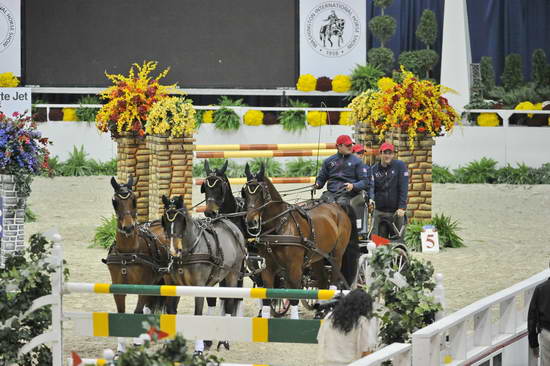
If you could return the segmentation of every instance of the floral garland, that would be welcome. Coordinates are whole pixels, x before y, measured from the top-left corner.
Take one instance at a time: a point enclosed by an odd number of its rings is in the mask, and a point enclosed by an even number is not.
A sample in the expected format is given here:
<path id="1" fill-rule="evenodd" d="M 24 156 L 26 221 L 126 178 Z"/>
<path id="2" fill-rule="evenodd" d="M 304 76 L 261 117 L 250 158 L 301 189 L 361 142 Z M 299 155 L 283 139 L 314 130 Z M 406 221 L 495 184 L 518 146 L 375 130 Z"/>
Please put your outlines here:
<path id="1" fill-rule="evenodd" d="M 147 134 L 166 135 L 173 137 L 180 137 L 192 134 L 195 129 L 195 116 L 196 112 L 190 100 L 179 97 L 167 97 L 160 100 L 153 105 L 149 113 L 148 119 L 145 126 L 145 131 Z"/>
<path id="2" fill-rule="evenodd" d="M 131 132 L 136 135 L 143 136 L 145 135 L 144 125 L 148 118 L 148 115 L 154 103 L 161 99 L 166 97 L 169 93 L 174 91 L 175 84 L 166 86 L 160 85 L 159 80 L 166 76 L 170 68 L 167 68 L 154 78 L 149 75 L 157 68 L 157 62 L 150 61 L 146 61 L 141 65 L 134 63 L 131 67 L 128 76 L 117 74 L 105 74 L 108 79 L 112 81 L 115 85 L 108 88 L 100 93 L 100 98 L 109 101 L 101 108 L 96 117 L 96 125 L 99 130 L 103 132 L 111 131 L 112 136 L 116 137 L 125 132 Z"/>
<path id="3" fill-rule="evenodd" d="M 310 74 L 304 74 L 300 76 L 296 85 L 296 89 L 300 91 L 309 92 L 317 90 L 318 91 L 331 91 L 342 93 L 348 92 L 351 88 L 351 78 L 347 75 L 337 75 L 332 79 L 328 77 L 324 76 L 317 78 Z"/>
<path id="4" fill-rule="evenodd" d="M 16 87 L 18 86 L 20 81 L 19 80 L 14 74 L 10 72 L 5 72 L 7 73 L 0 73 L 0 87 Z"/>
<path id="5" fill-rule="evenodd" d="M 451 90 L 440 85 L 436 85 L 427 80 L 418 80 L 413 74 L 402 67 L 403 81 L 385 90 L 375 91 L 367 91 L 354 98 L 348 107 L 352 109 L 354 118 L 369 125 L 382 141 L 389 130 L 397 129 L 407 133 L 410 148 L 414 149 L 415 139 L 419 133 L 431 136 L 441 136 L 446 132 L 450 132 L 454 127 L 455 122 L 459 122 L 459 115 L 442 94 Z"/>
<path id="6" fill-rule="evenodd" d="M 263 124 L 264 117 L 264 113 L 262 111 L 256 110 L 249 110 L 244 114 L 243 121 L 244 119 L 244 124 L 251 126 L 258 126 Z"/>
<path id="7" fill-rule="evenodd" d="M 309 125 L 315 127 L 321 126 L 327 124 L 327 114 L 326 112 L 318 111 L 309 111 L 306 118 Z"/>

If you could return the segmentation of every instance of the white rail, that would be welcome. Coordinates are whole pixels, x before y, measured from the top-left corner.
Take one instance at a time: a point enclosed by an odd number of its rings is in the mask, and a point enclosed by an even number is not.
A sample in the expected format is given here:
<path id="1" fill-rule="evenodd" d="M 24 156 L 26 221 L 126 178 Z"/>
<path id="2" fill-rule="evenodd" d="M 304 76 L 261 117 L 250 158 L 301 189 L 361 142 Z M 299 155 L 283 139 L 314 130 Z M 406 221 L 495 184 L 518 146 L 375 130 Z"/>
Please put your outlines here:
<path id="1" fill-rule="evenodd" d="M 387 361 L 392 361 L 392 366 L 411 366 L 411 351 L 412 347 L 411 344 L 398 343 L 394 343 L 388 346 L 387 346 L 380 350 L 349 364 L 349 366 L 380 366 Z"/>

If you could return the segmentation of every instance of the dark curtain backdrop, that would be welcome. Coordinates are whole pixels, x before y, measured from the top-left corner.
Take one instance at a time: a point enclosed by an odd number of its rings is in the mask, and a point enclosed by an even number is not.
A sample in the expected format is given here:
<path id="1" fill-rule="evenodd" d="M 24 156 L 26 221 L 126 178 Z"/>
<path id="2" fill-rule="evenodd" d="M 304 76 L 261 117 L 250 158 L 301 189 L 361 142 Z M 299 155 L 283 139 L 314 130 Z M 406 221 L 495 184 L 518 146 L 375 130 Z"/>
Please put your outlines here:
<path id="1" fill-rule="evenodd" d="M 505 56 L 511 53 L 518 53 L 522 56 L 524 73 L 526 80 L 531 80 L 531 53 L 538 48 L 543 48 L 550 59 L 550 0 L 467 0 L 472 58 L 472 62 L 479 62 L 482 56 L 491 56 L 498 81 L 503 69 Z M 386 8 L 385 14 L 393 16 L 397 21 L 397 27 L 396 34 L 387 42 L 387 46 L 393 50 L 397 62 L 400 51 L 420 49 L 425 47 L 416 37 L 415 33 L 423 10 L 430 9 L 434 11 L 438 21 L 439 35 L 434 49 L 441 55 L 444 0 L 396 0 L 390 7 Z M 367 20 L 380 14 L 380 9 L 375 7 L 372 0 L 367 0 Z M 367 39 L 367 48 L 379 47 L 379 43 L 368 30 Z M 434 77 L 439 78 L 440 63 L 434 69 Z"/>

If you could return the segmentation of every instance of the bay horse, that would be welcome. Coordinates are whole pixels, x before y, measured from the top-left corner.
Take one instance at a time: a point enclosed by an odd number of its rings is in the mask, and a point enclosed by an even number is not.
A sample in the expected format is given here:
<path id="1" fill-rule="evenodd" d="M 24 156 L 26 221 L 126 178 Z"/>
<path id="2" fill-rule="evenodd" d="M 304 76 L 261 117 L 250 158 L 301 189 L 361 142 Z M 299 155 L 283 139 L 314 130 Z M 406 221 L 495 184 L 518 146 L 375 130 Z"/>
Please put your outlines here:
<path id="1" fill-rule="evenodd" d="M 159 221 L 138 225 L 137 216 L 136 196 L 133 190 L 134 181 L 131 176 L 126 184 L 119 184 L 114 177 L 110 180 L 114 191 L 112 203 L 117 219 L 115 242 L 110 248 L 107 258 L 102 261 L 107 264 L 113 284 L 126 284 L 159 285 L 164 284 L 163 274 L 160 270 L 162 265 L 168 265 L 169 257 L 167 241 Z M 140 314 L 160 311 L 170 304 L 177 307 L 178 298 L 167 298 L 159 296 L 153 296 L 139 295 L 134 312 Z M 125 294 L 114 294 L 114 298 L 118 313 L 125 313 Z M 124 345 L 119 340 L 118 351 L 124 351 Z"/>
<path id="2" fill-rule="evenodd" d="M 193 219 L 184 204 L 182 196 L 177 196 L 170 199 L 163 195 L 164 213 L 161 219 L 162 226 L 170 243 L 170 252 L 173 262 L 170 274 L 174 284 L 186 286 L 213 286 L 223 281 L 224 285 L 228 287 L 238 287 L 242 266 L 246 256 L 246 245 L 244 236 L 237 226 L 230 221 L 222 217 L 211 219 Z M 226 315 L 236 316 L 237 304 L 237 299 L 224 299 L 224 309 Z M 204 298 L 195 296 L 195 315 L 202 315 L 204 302 Z M 195 350 L 203 352 L 204 345 L 202 340 L 197 340 Z"/>
<path id="3" fill-rule="evenodd" d="M 357 240 L 357 230 L 355 224 L 342 207 L 335 203 L 320 202 L 306 210 L 302 207 L 284 202 L 281 196 L 265 173 L 263 164 L 257 174 L 252 174 L 248 164 L 244 167 L 248 182 L 242 187 L 247 207 L 246 228 L 257 236 L 261 245 L 259 247 L 266 260 L 266 268 L 261 274 L 266 288 L 274 287 L 274 279 L 278 272 L 284 270 L 288 288 L 302 288 L 302 279 L 304 268 L 310 266 L 317 279 L 321 282 L 320 289 L 325 284 L 323 266 L 325 259 L 332 265 L 330 284 L 342 284 L 347 288 L 355 279 L 355 270 L 345 278 L 341 272 L 343 261 L 350 240 Z M 298 318 L 298 300 L 291 300 L 291 318 Z M 269 300 L 264 300 L 264 311 L 269 305 Z"/>

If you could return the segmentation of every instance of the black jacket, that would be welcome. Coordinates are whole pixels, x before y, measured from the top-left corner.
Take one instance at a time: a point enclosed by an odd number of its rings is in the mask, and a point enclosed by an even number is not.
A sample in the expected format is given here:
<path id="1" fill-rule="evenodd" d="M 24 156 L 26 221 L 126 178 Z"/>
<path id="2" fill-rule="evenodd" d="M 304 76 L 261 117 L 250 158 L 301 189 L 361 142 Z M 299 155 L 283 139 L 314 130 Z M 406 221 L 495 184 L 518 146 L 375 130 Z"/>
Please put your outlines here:
<path id="1" fill-rule="evenodd" d="M 542 328 L 550 331 L 550 278 L 544 282 L 538 285 L 535 289 L 529 306 L 528 315 L 528 334 L 529 346 L 536 349 L 539 345 L 538 338 L 538 334 Z"/>
<path id="2" fill-rule="evenodd" d="M 327 187 L 328 191 L 335 193 L 341 190 L 345 183 L 352 183 L 354 187 L 354 191 L 358 192 L 362 190 L 368 190 L 369 182 L 368 171 L 364 166 L 363 162 L 356 156 L 352 154 L 345 156 L 337 153 L 337 154 L 331 156 L 324 161 L 316 180 L 316 184 L 321 188 L 328 182 Z"/>
<path id="3" fill-rule="evenodd" d="M 374 179 L 374 195 L 377 210 L 385 212 L 394 212 L 400 208 L 405 210 L 407 206 L 408 188 L 408 183 L 409 179 L 407 167 L 405 163 L 399 160 L 392 160 L 389 166 L 384 167 L 378 162 L 371 168 Z"/>

